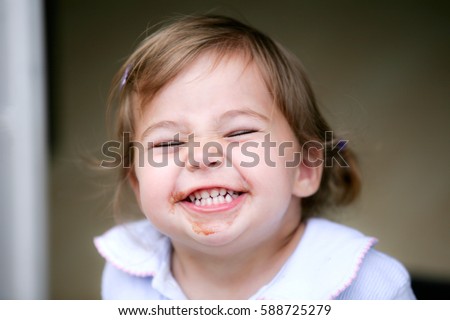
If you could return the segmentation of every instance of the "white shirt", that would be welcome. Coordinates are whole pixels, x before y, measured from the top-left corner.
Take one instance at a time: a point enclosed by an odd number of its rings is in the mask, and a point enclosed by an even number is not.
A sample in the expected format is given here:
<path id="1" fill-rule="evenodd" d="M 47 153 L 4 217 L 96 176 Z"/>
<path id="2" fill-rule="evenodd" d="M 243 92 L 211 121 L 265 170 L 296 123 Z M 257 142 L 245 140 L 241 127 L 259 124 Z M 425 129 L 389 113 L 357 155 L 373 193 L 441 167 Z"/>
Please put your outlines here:
<path id="1" fill-rule="evenodd" d="M 307 221 L 305 231 L 296 249 L 278 273 L 271 281 L 261 288 L 249 299 L 415 299 L 411 286 L 408 272 L 398 261 L 372 248 L 378 241 L 374 238 L 365 236 L 356 230 L 321 218 L 313 218 Z M 149 221 L 144 220 L 115 227 L 93 241 L 100 254 L 107 260 L 102 279 L 102 298 L 107 299 L 149 299 L 158 300 L 173 299 L 178 300 L 187 299 L 171 272 L 170 265 L 171 246 L 170 239 L 156 230 Z"/>

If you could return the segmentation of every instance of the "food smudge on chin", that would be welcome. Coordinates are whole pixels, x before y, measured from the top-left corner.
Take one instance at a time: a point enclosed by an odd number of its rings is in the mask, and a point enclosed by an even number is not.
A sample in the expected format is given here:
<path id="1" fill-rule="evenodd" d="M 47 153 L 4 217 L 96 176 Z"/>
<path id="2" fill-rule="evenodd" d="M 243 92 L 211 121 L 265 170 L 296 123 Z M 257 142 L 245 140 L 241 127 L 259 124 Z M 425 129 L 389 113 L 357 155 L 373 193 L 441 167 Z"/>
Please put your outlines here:
<path id="1" fill-rule="evenodd" d="M 197 234 L 202 234 L 206 236 L 217 233 L 216 232 L 216 231 L 210 228 L 205 227 L 203 226 L 199 223 L 193 222 L 192 226 L 192 230 Z"/>

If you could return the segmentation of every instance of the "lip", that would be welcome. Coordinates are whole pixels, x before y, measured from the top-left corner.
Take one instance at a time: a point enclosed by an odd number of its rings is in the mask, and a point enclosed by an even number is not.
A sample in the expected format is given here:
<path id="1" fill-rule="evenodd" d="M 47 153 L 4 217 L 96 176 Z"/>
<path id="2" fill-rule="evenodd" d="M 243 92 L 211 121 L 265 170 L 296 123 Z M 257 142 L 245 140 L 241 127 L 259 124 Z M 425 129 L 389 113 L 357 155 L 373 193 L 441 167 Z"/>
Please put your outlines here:
<path id="1" fill-rule="evenodd" d="M 198 206 L 191 202 L 187 201 L 179 201 L 178 203 L 185 207 L 190 211 L 201 214 L 207 214 L 224 213 L 229 212 L 235 209 L 242 204 L 247 194 L 248 193 L 244 192 L 241 194 L 231 202 L 229 203 L 218 204 L 214 204 L 207 206 Z"/>

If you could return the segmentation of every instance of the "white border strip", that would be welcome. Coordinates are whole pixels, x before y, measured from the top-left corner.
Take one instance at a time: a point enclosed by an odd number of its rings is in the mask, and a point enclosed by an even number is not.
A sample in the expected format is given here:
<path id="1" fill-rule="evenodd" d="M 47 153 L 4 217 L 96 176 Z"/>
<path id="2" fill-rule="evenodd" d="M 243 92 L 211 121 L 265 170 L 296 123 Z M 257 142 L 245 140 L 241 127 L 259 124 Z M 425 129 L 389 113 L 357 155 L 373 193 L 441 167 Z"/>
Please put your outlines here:
<path id="1" fill-rule="evenodd" d="M 205 319 L 218 320 L 223 319 L 230 320 L 235 319 L 258 320 L 313 319 L 354 320 L 407 319 L 449 319 L 449 301 L 298 301 L 293 300 L 279 301 L 197 301 L 190 301 L 0 301 L 0 317 L 11 320 L 20 319 L 73 320 L 86 319 L 106 319 L 110 320 L 119 319 Z M 323 307 L 322 312 L 318 314 L 319 305 L 329 306 L 327 313 Z M 251 314 L 243 314 L 246 309 Z M 316 306 L 311 315 L 312 306 Z M 222 314 L 217 314 L 218 310 L 222 310 Z M 300 310 L 307 310 L 305 314 Z M 152 314 L 153 311 L 160 314 Z M 130 310 L 134 310 L 131 315 Z"/>

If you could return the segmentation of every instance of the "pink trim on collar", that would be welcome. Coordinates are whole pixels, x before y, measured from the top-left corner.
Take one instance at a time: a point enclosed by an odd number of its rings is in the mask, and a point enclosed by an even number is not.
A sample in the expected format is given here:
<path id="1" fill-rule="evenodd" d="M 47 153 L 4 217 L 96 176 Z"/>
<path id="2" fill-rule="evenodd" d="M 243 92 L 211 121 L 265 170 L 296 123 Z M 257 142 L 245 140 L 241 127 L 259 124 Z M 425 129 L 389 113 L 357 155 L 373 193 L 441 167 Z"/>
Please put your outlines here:
<path id="1" fill-rule="evenodd" d="M 335 299 L 344 291 L 351 285 L 356 278 L 359 271 L 363 262 L 364 258 L 370 249 L 376 244 L 378 240 L 376 238 L 372 238 L 371 241 L 368 242 L 366 246 L 362 251 L 359 256 L 352 275 L 344 285 L 329 297 L 330 301 Z"/>
<path id="2" fill-rule="evenodd" d="M 129 269 L 120 264 L 116 263 L 111 257 L 107 255 L 106 251 L 103 248 L 98 239 L 94 239 L 94 244 L 100 255 L 108 262 L 116 268 L 124 272 L 134 276 L 141 277 L 148 277 L 152 276 L 154 277 L 156 275 L 155 272 L 138 272 L 134 270 Z"/>

